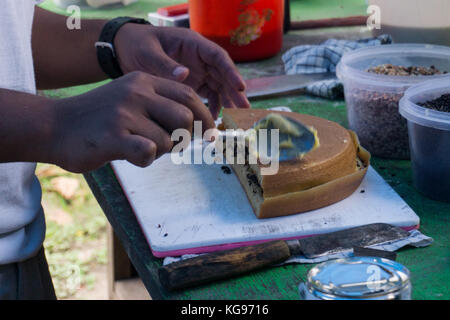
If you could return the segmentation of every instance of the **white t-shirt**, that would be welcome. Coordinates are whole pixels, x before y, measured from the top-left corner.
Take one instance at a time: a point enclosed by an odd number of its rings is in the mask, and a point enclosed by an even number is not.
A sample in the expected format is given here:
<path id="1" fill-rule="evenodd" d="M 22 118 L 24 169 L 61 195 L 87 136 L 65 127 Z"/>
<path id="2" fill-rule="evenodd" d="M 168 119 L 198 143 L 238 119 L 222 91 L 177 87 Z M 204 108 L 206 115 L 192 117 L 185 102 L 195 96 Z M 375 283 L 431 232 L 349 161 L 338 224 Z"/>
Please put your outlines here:
<path id="1" fill-rule="evenodd" d="M 36 163 L 0 163 L 0 264 L 7 264 L 22 261 L 34 255 L 41 248 L 45 235 L 45 222 L 41 204 L 41 188 L 35 173 Z M 31 45 L 31 33 L 35 4 L 41 1 L 33 0 L 0 0 L 0 88 L 13 90 L 35 94 L 36 90 Z"/>

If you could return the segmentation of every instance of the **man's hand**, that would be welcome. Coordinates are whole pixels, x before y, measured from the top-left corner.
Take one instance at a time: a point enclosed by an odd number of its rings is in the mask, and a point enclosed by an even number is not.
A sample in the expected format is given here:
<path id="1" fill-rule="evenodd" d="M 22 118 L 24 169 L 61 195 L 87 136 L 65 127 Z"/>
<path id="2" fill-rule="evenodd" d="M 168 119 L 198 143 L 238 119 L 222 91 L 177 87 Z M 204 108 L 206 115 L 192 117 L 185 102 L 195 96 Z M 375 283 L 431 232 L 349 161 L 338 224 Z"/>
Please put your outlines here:
<path id="1" fill-rule="evenodd" d="M 214 118 L 218 117 L 221 106 L 228 108 L 249 108 L 250 105 L 245 95 L 245 84 L 237 69 L 227 53 L 221 47 L 201 36 L 197 33 L 185 28 L 155 27 L 130 23 L 123 26 L 119 31 L 115 39 L 115 46 L 120 65 L 124 73 L 132 72 L 137 70 L 185 83 L 191 87 L 201 96 L 207 98 L 210 110 Z"/>
<path id="2" fill-rule="evenodd" d="M 53 141 L 57 144 L 52 149 L 50 162 L 54 163 L 72 172 L 84 172 L 95 169 L 112 160 L 124 159 L 138 166 L 147 166 L 160 156 L 170 151 L 173 145 L 170 136 L 173 131 L 178 128 L 184 128 L 192 132 L 193 120 L 201 120 L 204 130 L 214 127 L 214 122 L 208 110 L 193 90 L 189 86 L 170 80 L 160 78 L 141 72 L 133 72 L 104 86 L 83 95 L 55 101 L 56 127 Z"/>
<path id="3" fill-rule="evenodd" d="M 213 117 L 217 118 L 221 106 L 232 108 L 249 108 L 250 105 L 245 95 L 245 83 L 234 64 L 226 52 L 219 46 L 193 31 L 183 28 L 157 27 L 128 23 L 121 27 L 115 38 L 115 47 L 121 68 L 126 73 L 137 71 L 142 71 L 161 77 L 185 83 L 201 96 L 208 98 L 208 104 Z M 94 45 L 107 21 L 103 20 L 81 20 L 81 30 L 68 30 L 66 26 L 67 17 L 53 13 L 37 7 L 33 26 L 33 53 L 37 85 L 39 89 L 48 89 L 72 86 L 100 81 L 106 78 L 98 63 Z"/>

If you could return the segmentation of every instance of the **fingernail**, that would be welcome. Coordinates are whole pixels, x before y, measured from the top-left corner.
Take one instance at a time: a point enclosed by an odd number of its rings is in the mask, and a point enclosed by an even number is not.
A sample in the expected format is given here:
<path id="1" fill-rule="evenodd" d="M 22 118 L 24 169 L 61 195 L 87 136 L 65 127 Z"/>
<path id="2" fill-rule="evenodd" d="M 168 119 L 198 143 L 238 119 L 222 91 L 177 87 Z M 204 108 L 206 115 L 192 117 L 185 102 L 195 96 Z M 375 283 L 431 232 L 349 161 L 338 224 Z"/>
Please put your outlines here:
<path id="1" fill-rule="evenodd" d="M 184 74 L 188 72 L 188 69 L 187 68 L 182 66 L 179 66 L 175 68 L 172 74 L 173 74 L 174 77 L 178 79 L 179 78 Z"/>
<path id="2" fill-rule="evenodd" d="M 249 108 L 251 106 L 250 102 L 246 96 L 244 94 L 243 99 L 244 97 L 244 103 L 241 107 L 245 108 Z"/>
<path id="3" fill-rule="evenodd" d="M 246 85 L 245 81 L 242 80 L 238 89 L 238 90 L 242 92 L 245 91 L 247 86 Z"/>

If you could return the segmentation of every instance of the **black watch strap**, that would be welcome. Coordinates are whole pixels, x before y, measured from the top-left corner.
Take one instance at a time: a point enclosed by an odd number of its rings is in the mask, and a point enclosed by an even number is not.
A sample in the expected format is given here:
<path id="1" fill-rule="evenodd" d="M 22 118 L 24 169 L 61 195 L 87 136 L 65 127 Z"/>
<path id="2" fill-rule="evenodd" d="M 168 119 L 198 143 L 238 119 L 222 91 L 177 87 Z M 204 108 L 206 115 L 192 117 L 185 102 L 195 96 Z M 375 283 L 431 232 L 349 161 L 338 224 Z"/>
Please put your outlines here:
<path id="1" fill-rule="evenodd" d="M 117 33 L 122 26 L 127 23 L 146 24 L 151 24 L 144 19 L 141 19 L 129 17 L 119 17 L 108 21 L 103 28 L 100 36 L 98 42 L 95 43 L 97 54 L 98 61 L 102 69 L 106 75 L 113 79 L 117 78 L 123 75 L 123 73 L 118 62 L 116 53 L 114 45 L 114 39 Z"/>

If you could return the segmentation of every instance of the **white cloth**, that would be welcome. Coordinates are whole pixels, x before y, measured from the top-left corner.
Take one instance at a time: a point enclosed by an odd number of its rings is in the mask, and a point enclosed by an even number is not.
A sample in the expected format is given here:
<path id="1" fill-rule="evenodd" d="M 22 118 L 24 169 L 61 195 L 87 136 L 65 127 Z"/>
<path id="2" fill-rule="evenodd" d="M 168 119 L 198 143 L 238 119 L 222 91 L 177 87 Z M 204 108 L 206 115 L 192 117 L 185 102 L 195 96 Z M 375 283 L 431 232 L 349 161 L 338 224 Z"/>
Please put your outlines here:
<path id="1" fill-rule="evenodd" d="M 22 261 L 36 254 L 41 247 L 45 236 L 45 222 L 41 204 L 41 190 L 39 182 L 34 173 L 36 167 L 36 163 L 5 163 L 0 165 L 0 264 L 7 264 Z M 1 0 L 0 7 L 0 88 L 35 94 L 36 90 L 31 45 L 31 35 L 34 11 L 34 5 L 40 1 L 34 0 Z"/>

